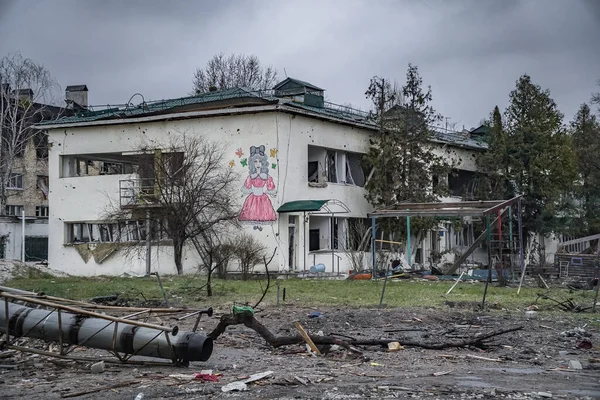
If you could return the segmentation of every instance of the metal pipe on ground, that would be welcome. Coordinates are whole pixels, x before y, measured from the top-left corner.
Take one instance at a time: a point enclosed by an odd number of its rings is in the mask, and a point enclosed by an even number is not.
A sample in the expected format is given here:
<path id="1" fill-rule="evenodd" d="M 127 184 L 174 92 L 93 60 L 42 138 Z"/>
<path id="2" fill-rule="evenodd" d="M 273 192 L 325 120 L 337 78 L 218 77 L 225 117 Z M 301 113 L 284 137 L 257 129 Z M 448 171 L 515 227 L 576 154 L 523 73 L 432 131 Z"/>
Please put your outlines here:
<path id="1" fill-rule="evenodd" d="M 164 330 L 137 325 L 115 320 L 97 318 L 75 313 L 31 308 L 23 305 L 8 303 L 5 299 L 0 299 L 0 332 L 6 332 L 7 326 L 9 335 L 19 337 L 27 337 L 73 345 L 83 345 L 87 347 L 127 354 L 167 359 L 175 361 L 207 361 L 212 354 L 213 340 L 199 333 L 191 332 L 178 333 L 175 326 L 170 333 Z"/>

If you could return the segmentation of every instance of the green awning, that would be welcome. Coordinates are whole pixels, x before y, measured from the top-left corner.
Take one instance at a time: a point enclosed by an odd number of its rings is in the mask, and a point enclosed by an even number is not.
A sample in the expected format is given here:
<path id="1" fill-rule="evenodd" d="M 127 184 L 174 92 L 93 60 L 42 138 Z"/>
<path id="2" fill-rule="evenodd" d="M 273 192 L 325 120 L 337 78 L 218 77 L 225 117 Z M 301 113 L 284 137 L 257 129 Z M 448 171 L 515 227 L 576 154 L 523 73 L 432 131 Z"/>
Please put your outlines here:
<path id="1" fill-rule="evenodd" d="M 278 208 L 277 212 L 280 213 L 305 212 L 314 212 L 322 210 L 320 209 L 330 200 L 298 200 L 284 203 Z"/>

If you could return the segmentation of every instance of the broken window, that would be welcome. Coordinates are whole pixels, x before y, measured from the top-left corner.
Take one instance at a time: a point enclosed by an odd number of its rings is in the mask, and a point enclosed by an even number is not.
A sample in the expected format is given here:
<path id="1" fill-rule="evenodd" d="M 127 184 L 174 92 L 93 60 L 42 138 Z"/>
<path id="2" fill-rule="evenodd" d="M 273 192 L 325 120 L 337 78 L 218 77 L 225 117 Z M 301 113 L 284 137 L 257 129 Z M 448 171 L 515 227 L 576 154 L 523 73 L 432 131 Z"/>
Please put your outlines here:
<path id="1" fill-rule="evenodd" d="M 336 152 L 332 150 L 328 150 L 327 153 L 326 158 L 327 178 L 328 182 L 335 183 L 339 182 L 338 181 L 337 175 L 336 160 Z"/>
<path id="2" fill-rule="evenodd" d="M 101 154 L 60 156 L 61 173 L 61 177 L 76 177 L 106 175 L 132 174 L 134 170 L 134 164 L 139 163 L 139 157 L 130 155 L 123 155 L 120 153 L 105 153 Z"/>
<path id="3" fill-rule="evenodd" d="M 6 183 L 6 188 L 9 189 L 24 189 L 23 177 L 23 173 L 11 173 Z"/>
<path id="4" fill-rule="evenodd" d="M 66 243 L 79 243 L 96 242 L 107 243 L 130 242 L 138 242 L 146 240 L 146 220 L 137 220 L 133 221 L 121 221 L 113 223 L 66 223 L 67 231 Z M 167 239 L 166 233 L 159 221 L 151 220 L 151 227 L 150 231 L 152 240 L 163 240 Z"/>
<path id="5" fill-rule="evenodd" d="M 342 183 L 364 187 L 365 183 L 365 175 L 361 163 L 362 154 L 356 153 L 351 153 L 343 151 L 323 148 L 315 146 L 309 146 L 308 157 L 308 182 L 315 183 Z"/>
<path id="6" fill-rule="evenodd" d="M 33 138 L 33 142 L 36 150 L 36 159 L 48 159 L 48 136 L 40 130 Z"/>
<path id="7" fill-rule="evenodd" d="M 361 162 L 362 155 L 357 153 L 347 153 L 346 162 L 347 179 L 346 180 L 347 183 L 356 185 L 364 188 L 365 182 L 365 176 L 364 171 L 362 167 Z"/>
<path id="8" fill-rule="evenodd" d="M 461 197 L 471 197 L 474 190 L 475 172 L 471 171 L 463 170 L 453 170 L 448 176 L 448 188 L 452 196 Z"/>

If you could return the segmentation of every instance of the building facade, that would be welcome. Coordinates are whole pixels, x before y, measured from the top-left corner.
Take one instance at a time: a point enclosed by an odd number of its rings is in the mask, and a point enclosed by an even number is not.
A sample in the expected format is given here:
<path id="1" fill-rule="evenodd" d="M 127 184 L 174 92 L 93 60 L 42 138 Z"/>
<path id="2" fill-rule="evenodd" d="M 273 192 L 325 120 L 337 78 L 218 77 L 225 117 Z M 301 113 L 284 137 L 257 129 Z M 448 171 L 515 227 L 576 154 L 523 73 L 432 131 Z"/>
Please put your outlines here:
<path id="1" fill-rule="evenodd" d="M 269 268 L 280 271 L 307 271 L 313 266 L 322 264 L 326 272 L 343 273 L 353 269 L 370 267 L 368 257 L 356 257 L 360 242 L 349 237 L 359 228 L 365 233 L 367 213 L 374 209 L 365 199 L 364 185 L 369 176 L 360 163 L 361 156 L 368 151 L 370 138 L 377 130 L 366 114 L 324 102 L 322 89 L 308 83 L 288 78 L 269 92 L 256 93 L 241 89 L 230 89 L 186 98 L 78 114 L 42 126 L 48 131 L 49 221 L 49 261 L 52 268 L 79 275 L 144 274 L 146 264 L 145 253 L 141 250 L 136 257 L 126 256 L 122 246 L 143 245 L 146 229 L 143 220 L 133 218 L 116 224 L 107 224 L 104 218 L 109 206 L 126 203 L 140 178 L 137 166 L 140 162 L 139 150 L 144 143 L 154 143 L 159 147 L 167 144 L 167 138 L 185 135 L 202 138 L 226 145 L 224 167 L 232 169 L 239 178 L 239 191 L 235 193 L 244 230 L 257 238 L 271 251 L 276 250 L 274 261 Z M 457 180 L 450 185 L 457 197 L 475 169 L 476 152 L 484 150 L 485 144 L 464 133 L 438 135 L 432 144 L 437 150 L 456 161 Z M 468 245 L 459 234 L 450 229 L 445 239 L 446 226 L 442 224 L 439 231 L 430 233 L 420 244 L 421 252 L 413 262 L 425 263 L 431 248 L 441 250 L 457 245 Z M 171 246 L 158 241 L 151 250 L 151 268 L 164 274 L 175 273 Z M 259 212 L 250 206 L 257 176 L 266 181 L 267 193 Z M 183 261 L 185 272 L 195 272 L 199 265 L 198 256 L 192 248 L 185 248 Z M 251 168 L 257 158 L 265 168 L 257 172 Z"/>
<path id="2" fill-rule="evenodd" d="M 20 259 L 24 257 L 25 261 L 43 262 L 48 259 L 48 224 L 49 210 L 48 143 L 46 133 L 42 130 L 36 130 L 31 134 L 27 134 L 27 138 L 22 149 L 15 154 L 15 161 L 6 184 L 7 194 L 5 214 L 0 217 L 0 259 Z M 20 117 L 25 119 L 27 126 L 72 115 L 75 108 L 82 109 L 87 106 L 87 86 L 67 86 L 65 97 L 68 107 L 60 107 L 52 105 L 37 103 L 32 89 L 11 90 L 7 88 L 1 92 L 6 102 L 11 101 L 11 97 L 27 103 L 27 115 Z M 14 135 L 5 126 L 3 135 Z M 75 97 L 77 102 L 72 101 Z"/>

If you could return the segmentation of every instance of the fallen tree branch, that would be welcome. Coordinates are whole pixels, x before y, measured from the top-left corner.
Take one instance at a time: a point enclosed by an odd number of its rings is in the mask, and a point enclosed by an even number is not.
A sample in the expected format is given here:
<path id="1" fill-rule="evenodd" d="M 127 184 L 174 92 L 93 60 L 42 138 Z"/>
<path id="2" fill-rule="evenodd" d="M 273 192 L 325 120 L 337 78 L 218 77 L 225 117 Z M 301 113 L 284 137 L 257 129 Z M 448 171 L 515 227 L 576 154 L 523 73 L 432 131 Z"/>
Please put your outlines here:
<path id="1" fill-rule="evenodd" d="M 416 347 L 427 349 L 439 350 L 448 348 L 481 347 L 485 346 L 485 341 L 493 337 L 523 329 L 523 326 L 519 326 L 502 330 L 494 331 L 468 339 L 460 341 L 453 341 L 438 343 L 413 341 L 409 341 L 401 339 L 356 339 L 342 340 L 329 336 L 324 336 L 310 335 L 310 337 L 315 344 L 322 345 L 328 345 L 337 344 L 347 348 L 351 345 L 356 346 L 379 346 L 386 347 L 389 342 L 400 342 L 403 346 Z M 253 317 L 248 311 L 234 315 L 223 315 L 217 327 L 207 335 L 214 340 L 224 333 L 228 326 L 242 324 L 258 333 L 270 346 L 277 347 L 305 343 L 301 335 L 287 336 L 275 336 L 262 324 Z"/>

